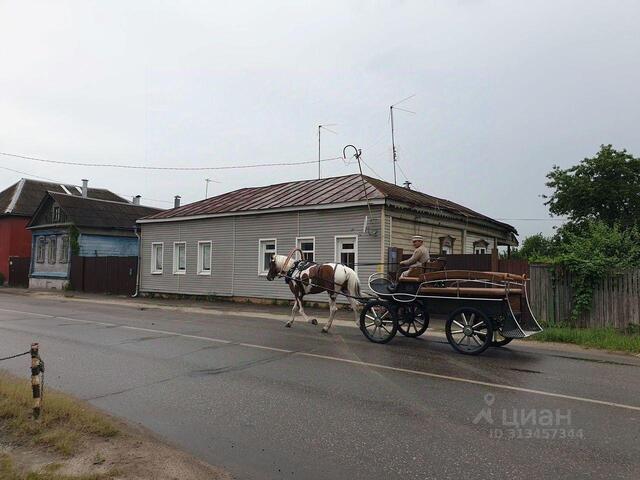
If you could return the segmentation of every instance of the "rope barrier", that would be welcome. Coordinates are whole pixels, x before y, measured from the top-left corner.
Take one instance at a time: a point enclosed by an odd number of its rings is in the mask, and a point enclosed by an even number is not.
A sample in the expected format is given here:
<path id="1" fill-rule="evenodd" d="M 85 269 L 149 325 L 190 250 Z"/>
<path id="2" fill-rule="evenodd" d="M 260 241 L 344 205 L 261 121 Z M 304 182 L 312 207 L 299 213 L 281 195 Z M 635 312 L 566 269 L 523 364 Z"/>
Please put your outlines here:
<path id="1" fill-rule="evenodd" d="M 1 358 L 0 357 L 0 361 L 3 361 L 12 359 L 16 358 L 30 354 L 30 351 L 26 351 L 26 352 L 21 353 L 5 357 Z"/>
<path id="2" fill-rule="evenodd" d="M 24 352 L 0 358 L 0 362 L 28 355 L 31 355 L 31 383 L 33 399 L 33 418 L 38 419 L 41 413 L 44 393 L 44 372 L 45 370 L 44 363 L 39 354 L 39 343 L 32 343 L 29 351 Z"/>

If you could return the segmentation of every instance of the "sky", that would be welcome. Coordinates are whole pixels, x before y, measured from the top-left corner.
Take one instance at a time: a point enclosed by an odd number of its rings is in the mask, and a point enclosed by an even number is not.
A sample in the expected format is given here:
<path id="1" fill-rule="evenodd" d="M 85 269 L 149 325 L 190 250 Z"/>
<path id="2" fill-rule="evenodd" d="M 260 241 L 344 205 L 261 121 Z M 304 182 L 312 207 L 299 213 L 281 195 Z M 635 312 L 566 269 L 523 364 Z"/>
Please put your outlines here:
<path id="1" fill-rule="evenodd" d="M 205 167 L 315 161 L 318 157 L 318 124 L 333 124 L 322 135 L 321 158 L 341 157 L 344 145 L 361 147 L 365 174 L 393 181 L 389 106 L 408 97 L 394 114 L 399 184 L 408 178 L 415 189 L 454 201 L 515 226 L 523 237 L 540 232 L 550 234 L 559 221 L 550 218 L 541 195 L 546 193 L 545 176 L 555 164 L 566 168 L 595 153 L 603 143 L 640 155 L 640 1 L 519 1 L 511 0 L 258 2 L 30 1 L 0 0 L 0 152 L 60 161 L 171 167 Z M 78 184 L 85 177 L 91 186 L 108 188 L 127 197 L 140 194 L 147 205 L 170 208 L 174 195 L 181 195 L 183 204 L 205 198 L 205 179 L 210 177 L 209 196 L 240 188 L 318 177 L 317 165 L 275 166 L 251 169 L 185 172 L 54 165 L 0 154 L 0 190 L 27 175 Z M 323 177 L 358 173 L 357 165 L 337 159 L 321 163 Z"/>

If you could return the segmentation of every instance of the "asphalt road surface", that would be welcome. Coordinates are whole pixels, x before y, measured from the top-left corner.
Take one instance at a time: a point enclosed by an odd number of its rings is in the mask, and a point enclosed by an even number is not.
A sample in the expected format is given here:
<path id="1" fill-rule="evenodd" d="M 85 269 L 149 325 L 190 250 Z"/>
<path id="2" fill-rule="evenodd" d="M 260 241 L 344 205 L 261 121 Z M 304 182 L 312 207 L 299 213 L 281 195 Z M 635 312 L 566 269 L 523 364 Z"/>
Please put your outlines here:
<path id="1" fill-rule="evenodd" d="M 279 320 L 224 314 L 215 315 L 2 294 L 0 298 L 0 357 L 26 350 L 31 342 L 39 341 L 46 364 L 46 384 L 77 396 L 106 411 L 144 425 L 171 442 L 214 465 L 226 468 L 240 479 L 342 479 L 511 478 L 640 478 L 640 358 L 568 348 L 559 348 L 515 342 L 503 349 L 492 348 L 477 358 L 456 354 L 441 335 L 429 334 L 418 340 L 398 336 L 388 345 L 370 344 L 357 329 L 343 326 L 324 336 L 319 327 L 298 322 L 289 330 Z M 28 378 L 28 361 L 24 357 L 0 363 L 0 367 Z"/>

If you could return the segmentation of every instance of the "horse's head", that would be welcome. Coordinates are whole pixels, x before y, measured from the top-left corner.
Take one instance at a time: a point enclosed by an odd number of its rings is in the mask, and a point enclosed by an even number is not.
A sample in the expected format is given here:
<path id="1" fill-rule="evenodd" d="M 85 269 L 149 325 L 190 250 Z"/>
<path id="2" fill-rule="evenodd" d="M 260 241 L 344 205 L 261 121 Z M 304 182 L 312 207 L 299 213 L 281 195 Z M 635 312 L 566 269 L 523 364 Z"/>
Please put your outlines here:
<path id="1" fill-rule="evenodd" d="M 273 255 L 271 258 L 267 275 L 267 280 L 271 281 L 275 279 L 281 272 L 281 268 L 279 267 L 277 259 L 277 255 Z"/>

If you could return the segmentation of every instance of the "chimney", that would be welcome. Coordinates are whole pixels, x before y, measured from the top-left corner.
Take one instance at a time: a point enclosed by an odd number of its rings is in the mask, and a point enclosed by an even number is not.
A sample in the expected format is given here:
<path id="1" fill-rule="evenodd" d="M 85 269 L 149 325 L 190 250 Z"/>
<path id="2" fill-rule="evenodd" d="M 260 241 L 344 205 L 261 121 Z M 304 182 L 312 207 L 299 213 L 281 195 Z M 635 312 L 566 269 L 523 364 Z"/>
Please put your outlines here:
<path id="1" fill-rule="evenodd" d="M 403 184 L 406 189 L 411 190 L 411 185 L 413 183 L 407 180 Z"/>
<path id="2" fill-rule="evenodd" d="M 83 198 L 87 198 L 88 196 L 88 180 L 86 179 L 82 179 L 82 196 Z"/>
<path id="3" fill-rule="evenodd" d="M 141 197 L 140 195 L 137 195 L 133 197 L 132 202 L 135 205 L 140 205 L 140 201 Z"/>
<path id="4" fill-rule="evenodd" d="M 180 203 L 181 197 L 178 195 L 177 194 L 174 198 L 174 208 L 176 208 L 180 207 Z"/>

